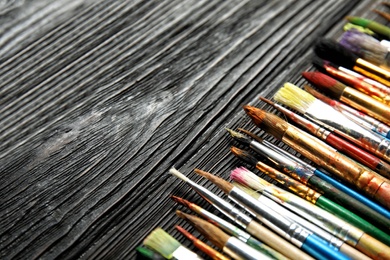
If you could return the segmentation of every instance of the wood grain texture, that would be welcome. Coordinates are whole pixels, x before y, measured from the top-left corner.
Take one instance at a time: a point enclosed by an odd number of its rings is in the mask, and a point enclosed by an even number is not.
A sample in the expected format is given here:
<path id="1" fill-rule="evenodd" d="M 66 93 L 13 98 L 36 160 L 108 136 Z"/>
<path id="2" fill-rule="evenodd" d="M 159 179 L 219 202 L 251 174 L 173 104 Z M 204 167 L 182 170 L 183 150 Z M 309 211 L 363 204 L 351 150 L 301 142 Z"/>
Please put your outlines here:
<path id="1" fill-rule="evenodd" d="M 169 198 L 169 193 L 183 196 L 206 207 L 205 203 L 184 184 L 167 173 L 173 165 L 193 179 L 215 191 L 215 187 L 195 176 L 191 170 L 196 167 L 227 177 L 231 169 L 242 164 L 229 153 L 229 145 L 234 144 L 223 128 L 254 127 L 240 108 L 244 104 L 260 105 L 256 98 L 261 94 L 269 97 L 287 80 L 302 85 L 300 72 L 310 66 L 311 47 L 317 38 L 326 34 L 335 37 L 341 33 L 342 19 L 346 14 L 362 15 L 381 21 L 377 15 L 369 13 L 369 8 L 380 5 L 378 1 L 262 1 L 236 0 L 226 1 L 166 0 L 156 1 L 134 0 L 130 1 L 52 0 L 18 1 L 1 1 L 0 22 L 0 172 L 0 259 L 68 259 L 72 258 L 127 259 L 135 257 L 135 248 L 150 231 L 159 225 L 186 245 L 191 245 L 173 228 L 176 223 L 193 230 L 174 214 L 175 205 Z"/>

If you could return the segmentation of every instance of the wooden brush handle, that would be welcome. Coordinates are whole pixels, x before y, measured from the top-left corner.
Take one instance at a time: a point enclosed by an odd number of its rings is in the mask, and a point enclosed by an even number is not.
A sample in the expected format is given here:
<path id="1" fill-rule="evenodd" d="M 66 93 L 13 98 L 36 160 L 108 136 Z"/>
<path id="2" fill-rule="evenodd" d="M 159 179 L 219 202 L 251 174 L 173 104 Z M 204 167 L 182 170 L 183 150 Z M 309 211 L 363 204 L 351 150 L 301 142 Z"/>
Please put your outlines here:
<path id="1" fill-rule="evenodd" d="M 304 260 L 315 259 L 310 256 L 284 239 L 274 233 L 265 227 L 254 221 L 253 221 L 247 226 L 246 230 L 251 234 L 266 244 L 284 255 L 289 258 L 295 260 Z"/>
<path id="2" fill-rule="evenodd" d="M 340 248 L 340 252 L 344 253 L 344 254 L 352 259 L 366 260 L 370 260 L 371 258 L 367 256 L 351 246 L 348 246 L 350 245 L 344 243 Z"/>
<path id="3" fill-rule="evenodd" d="M 356 248 L 367 255 L 368 256 L 376 260 L 377 259 L 390 259 L 390 247 L 382 243 L 377 240 L 366 234 L 364 234 L 360 239 L 358 243 L 355 247 Z"/>

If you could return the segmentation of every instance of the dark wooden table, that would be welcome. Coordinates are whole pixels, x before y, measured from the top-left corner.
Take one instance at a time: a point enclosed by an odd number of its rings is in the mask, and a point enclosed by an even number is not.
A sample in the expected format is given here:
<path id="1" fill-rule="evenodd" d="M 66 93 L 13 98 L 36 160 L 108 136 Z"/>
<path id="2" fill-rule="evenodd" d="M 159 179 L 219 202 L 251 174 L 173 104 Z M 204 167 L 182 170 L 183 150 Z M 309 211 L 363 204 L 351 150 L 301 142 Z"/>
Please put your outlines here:
<path id="1" fill-rule="evenodd" d="M 286 81 L 303 85 L 300 72 L 310 67 L 311 46 L 321 36 L 338 37 L 342 32 L 343 18 L 347 13 L 385 22 L 370 11 L 375 7 L 386 10 L 378 1 L 335 0 L 331 1 L 246 1 L 240 0 L 222 1 L 174 0 L 148 1 L 38 0 L 30 1 L 0 1 L 0 171 L 0 259 L 67 259 L 72 258 L 127 259 L 136 257 L 135 248 L 151 230 L 160 226 L 186 245 L 193 247 L 173 227 L 178 223 L 192 231 L 191 227 L 175 215 L 176 205 L 169 198 L 170 194 L 182 196 L 210 209 L 188 186 L 168 174 L 169 168 L 173 166 L 212 190 L 217 191 L 214 186 L 194 175 L 192 171 L 195 167 L 210 171 L 226 178 L 234 167 L 243 165 L 228 151 L 233 142 L 224 129 L 240 127 L 255 129 L 240 107 L 245 104 L 265 106 L 257 100 L 259 95 L 270 97 Z"/>

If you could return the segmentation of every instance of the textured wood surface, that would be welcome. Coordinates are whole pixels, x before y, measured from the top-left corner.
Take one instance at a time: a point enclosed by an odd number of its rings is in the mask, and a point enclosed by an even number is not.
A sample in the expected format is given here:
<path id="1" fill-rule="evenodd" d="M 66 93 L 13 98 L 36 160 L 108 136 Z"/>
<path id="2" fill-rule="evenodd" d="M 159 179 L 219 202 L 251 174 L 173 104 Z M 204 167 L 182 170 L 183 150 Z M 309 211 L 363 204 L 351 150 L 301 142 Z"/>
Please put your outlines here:
<path id="1" fill-rule="evenodd" d="M 191 172 L 196 167 L 227 177 L 231 169 L 242 164 L 230 154 L 229 148 L 233 143 L 223 128 L 254 127 L 240 108 L 244 104 L 262 105 L 257 100 L 258 95 L 271 96 L 286 80 L 302 85 L 300 72 L 310 67 L 311 47 L 318 37 L 325 35 L 336 37 L 342 32 L 343 18 L 347 13 L 383 21 L 369 10 L 379 5 L 379 1 L 283 1 L 248 1 L 244 0 L 218 1 L 145 1 L 39 0 L 29 1 L 0 1 L 0 173 L 0 259 L 58 259 L 81 258 L 127 259 L 135 257 L 135 248 L 150 231 L 159 225 L 186 245 L 191 246 L 174 228 L 175 223 L 193 230 L 173 213 L 177 206 L 168 198 L 171 193 L 208 206 L 184 184 L 167 173 L 173 165 L 196 181 L 200 179 Z M 200 180 L 205 186 L 217 191 L 208 181 Z"/>

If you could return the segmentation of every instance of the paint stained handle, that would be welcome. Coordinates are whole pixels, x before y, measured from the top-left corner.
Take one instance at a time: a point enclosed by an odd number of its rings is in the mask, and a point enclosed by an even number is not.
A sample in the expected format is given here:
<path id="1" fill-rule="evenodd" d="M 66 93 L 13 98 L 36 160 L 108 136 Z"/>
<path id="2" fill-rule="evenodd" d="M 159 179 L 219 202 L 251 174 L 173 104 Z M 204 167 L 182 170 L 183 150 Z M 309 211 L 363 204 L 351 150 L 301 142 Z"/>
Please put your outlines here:
<path id="1" fill-rule="evenodd" d="M 364 234 L 361 238 L 356 246 L 357 249 L 364 253 L 368 256 L 376 260 L 377 259 L 390 259 L 390 247 L 389 247 L 382 243 L 376 240 L 370 236 L 366 234 Z"/>
<path id="2" fill-rule="evenodd" d="M 246 230 L 251 234 L 272 248 L 276 250 L 291 259 L 296 260 L 313 260 L 315 259 L 304 252 L 276 234 L 271 231 L 265 227 L 254 221 L 253 221 L 247 226 Z"/>
<path id="3" fill-rule="evenodd" d="M 348 245 L 344 243 L 340 248 L 340 252 L 341 252 L 353 259 L 366 260 L 370 260 L 371 258 L 362 253 L 351 246 Z"/>

